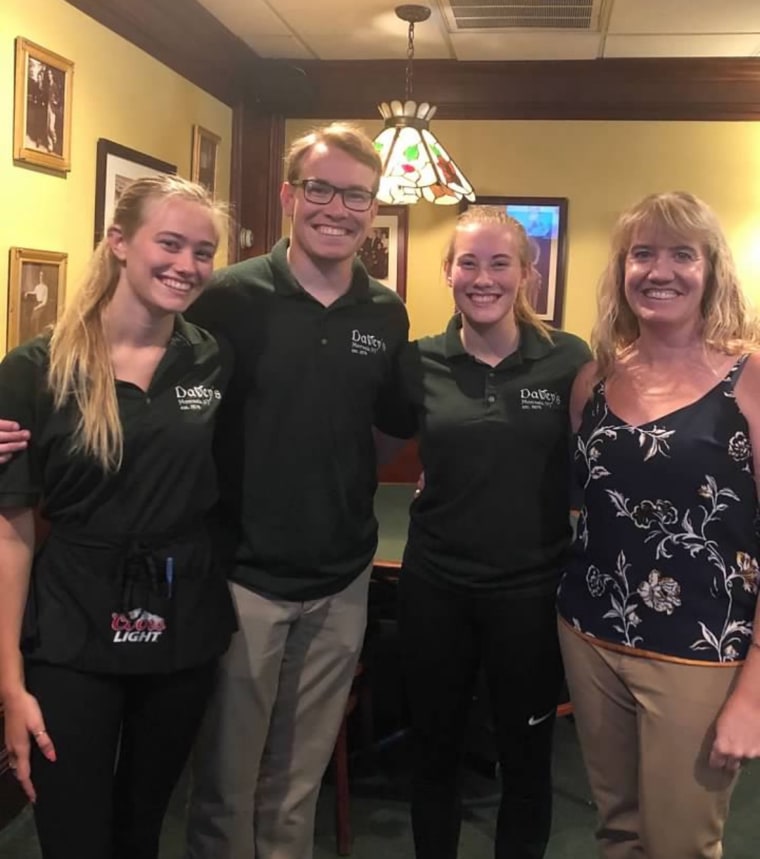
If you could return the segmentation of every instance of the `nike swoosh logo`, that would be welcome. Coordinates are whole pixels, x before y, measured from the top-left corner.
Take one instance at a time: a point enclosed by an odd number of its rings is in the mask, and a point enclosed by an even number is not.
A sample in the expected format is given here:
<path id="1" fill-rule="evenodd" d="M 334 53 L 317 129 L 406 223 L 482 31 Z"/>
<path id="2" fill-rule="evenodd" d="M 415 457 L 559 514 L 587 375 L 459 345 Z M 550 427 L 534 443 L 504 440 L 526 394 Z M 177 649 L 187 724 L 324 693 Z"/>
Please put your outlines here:
<path id="1" fill-rule="evenodd" d="M 535 726 L 545 721 L 551 717 L 555 711 L 553 707 L 549 712 L 537 718 L 535 716 L 531 716 L 528 721 L 528 726 Z"/>

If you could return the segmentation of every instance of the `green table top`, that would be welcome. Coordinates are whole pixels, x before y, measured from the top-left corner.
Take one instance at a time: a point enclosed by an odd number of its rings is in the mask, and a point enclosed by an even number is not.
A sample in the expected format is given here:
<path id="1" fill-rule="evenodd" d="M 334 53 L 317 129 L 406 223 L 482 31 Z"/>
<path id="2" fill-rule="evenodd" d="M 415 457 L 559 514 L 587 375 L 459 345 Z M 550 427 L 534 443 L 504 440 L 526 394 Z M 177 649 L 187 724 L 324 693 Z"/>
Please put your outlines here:
<path id="1" fill-rule="evenodd" d="M 375 513 L 379 526 L 379 538 L 376 562 L 392 565 L 400 564 L 407 538 L 409 518 L 409 507 L 414 495 L 415 484 L 395 484 L 385 483 L 379 485 L 375 499 Z"/>

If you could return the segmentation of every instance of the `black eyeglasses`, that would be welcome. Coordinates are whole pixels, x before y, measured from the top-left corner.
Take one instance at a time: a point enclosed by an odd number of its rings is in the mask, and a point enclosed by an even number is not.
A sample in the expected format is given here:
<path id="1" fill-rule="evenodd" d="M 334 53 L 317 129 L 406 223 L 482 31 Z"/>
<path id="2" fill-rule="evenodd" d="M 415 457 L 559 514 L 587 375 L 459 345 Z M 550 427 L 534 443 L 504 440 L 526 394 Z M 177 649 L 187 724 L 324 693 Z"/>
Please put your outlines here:
<path id="1" fill-rule="evenodd" d="M 345 207 L 350 210 L 360 212 L 367 211 L 371 206 L 375 198 L 375 193 L 362 188 L 356 187 L 341 188 L 324 181 L 315 179 L 289 181 L 290 186 L 302 187 L 305 199 L 309 202 L 319 205 L 327 205 L 333 200 L 336 194 L 340 194 Z"/>

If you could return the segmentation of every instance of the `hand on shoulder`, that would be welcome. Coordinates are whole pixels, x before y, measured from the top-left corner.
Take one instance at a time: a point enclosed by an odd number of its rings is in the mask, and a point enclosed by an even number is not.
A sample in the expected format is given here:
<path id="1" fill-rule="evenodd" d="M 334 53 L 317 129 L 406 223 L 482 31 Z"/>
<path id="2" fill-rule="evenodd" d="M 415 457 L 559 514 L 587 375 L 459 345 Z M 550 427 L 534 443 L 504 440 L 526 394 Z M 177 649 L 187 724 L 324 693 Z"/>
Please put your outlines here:
<path id="1" fill-rule="evenodd" d="M 26 449 L 31 434 L 26 430 L 21 429 L 16 422 L 0 419 L 0 465 L 10 461 L 14 453 Z"/>

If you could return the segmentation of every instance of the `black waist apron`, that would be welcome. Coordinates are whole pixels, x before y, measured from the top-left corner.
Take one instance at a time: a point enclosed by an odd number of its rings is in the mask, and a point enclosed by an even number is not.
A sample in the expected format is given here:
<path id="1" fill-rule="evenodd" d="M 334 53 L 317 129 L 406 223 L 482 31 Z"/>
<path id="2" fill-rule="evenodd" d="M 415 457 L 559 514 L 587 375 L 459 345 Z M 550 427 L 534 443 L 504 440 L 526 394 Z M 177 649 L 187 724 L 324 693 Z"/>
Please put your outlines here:
<path id="1" fill-rule="evenodd" d="M 205 663 L 225 652 L 236 623 L 224 568 L 217 558 L 209 532 L 203 522 L 195 521 L 171 533 L 113 537 L 95 536 L 53 524 L 50 534 L 35 557 L 22 635 L 22 652 L 27 660 L 60 664 L 85 671 L 124 674 L 169 672 Z"/>

